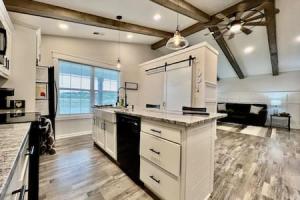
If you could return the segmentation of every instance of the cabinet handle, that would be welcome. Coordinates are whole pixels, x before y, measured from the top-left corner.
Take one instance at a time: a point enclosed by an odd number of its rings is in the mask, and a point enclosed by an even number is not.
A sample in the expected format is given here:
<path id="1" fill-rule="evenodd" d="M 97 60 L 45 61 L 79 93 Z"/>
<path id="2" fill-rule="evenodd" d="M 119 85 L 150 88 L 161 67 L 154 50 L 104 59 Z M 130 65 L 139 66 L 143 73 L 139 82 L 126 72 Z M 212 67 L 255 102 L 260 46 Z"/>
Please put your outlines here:
<path id="1" fill-rule="evenodd" d="M 157 183 L 160 184 L 160 180 L 157 179 L 153 176 L 148 176 Z"/>
<path id="2" fill-rule="evenodd" d="M 104 121 L 103 125 L 103 129 L 106 130 L 106 125 Z"/>
<path id="3" fill-rule="evenodd" d="M 12 195 L 14 195 L 18 193 L 20 193 L 19 198 L 19 200 L 24 200 L 25 196 L 25 193 L 29 191 L 27 190 L 25 185 L 24 184 L 21 188 L 12 192 Z"/>
<path id="4" fill-rule="evenodd" d="M 155 150 L 152 148 L 148 150 L 150 150 L 150 151 L 158 155 L 160 155 L 160 152 Z"/>
<path id="5" fill-rule="evenodd" d="M 32 156 L 34 153 L 34 146 L 32 146 L 29 150 L 28 148 L 28 153 L 24 154 L 27 156 Z"/>
<path id="6" fill-rule="evenodd" d="M 161 134 L 161 131 L 159 130 L 153 129 L 149 129 L 153 132 L 155 132 Z"/>

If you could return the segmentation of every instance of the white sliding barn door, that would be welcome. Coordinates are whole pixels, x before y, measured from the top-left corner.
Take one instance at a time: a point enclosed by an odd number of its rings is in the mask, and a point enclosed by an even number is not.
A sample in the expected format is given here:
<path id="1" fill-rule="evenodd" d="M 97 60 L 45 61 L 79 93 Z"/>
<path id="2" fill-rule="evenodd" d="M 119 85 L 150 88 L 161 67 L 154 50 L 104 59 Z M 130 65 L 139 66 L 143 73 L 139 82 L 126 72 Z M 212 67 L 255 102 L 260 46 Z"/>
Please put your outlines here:
<path id="1" fill-rule="evenodd" d="M 184 62 L 172 65 L 167 67 L 166 75 L 165 100 L 166 98 L 166 110 L 171 111 L 180 111 L 182 110 L 182 106 L 191 106 L 192 96 L 192 66 L 189 66 L 189 62 L 187 61 L 188 62 Z"/>

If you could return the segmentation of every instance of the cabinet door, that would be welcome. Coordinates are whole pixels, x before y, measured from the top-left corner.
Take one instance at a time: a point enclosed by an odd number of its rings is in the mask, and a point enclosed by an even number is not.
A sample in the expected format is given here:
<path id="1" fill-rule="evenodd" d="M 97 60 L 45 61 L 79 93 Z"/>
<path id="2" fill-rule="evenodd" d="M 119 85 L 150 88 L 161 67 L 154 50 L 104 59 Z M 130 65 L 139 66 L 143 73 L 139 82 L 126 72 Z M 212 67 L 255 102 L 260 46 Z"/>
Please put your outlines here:
<path id="1" fill-rule="evenodd" d="M 157 73 L 148 73 L 144 72 L 143 74 L 141 90 L 142 92 L 143 90 L 142 95 L 140 99 L 142 100 L 141 106 L 142 104 L 143 108 L 145 108 L 147 104 L 160 105 L 160 108 L 163 109 L 164 89 L 164 74 L 163 72 Z"/>
<path id="2" fill-rule="evenodd" d="M 101 148 L 105 149 L 105 135 L 104 124 L 104 120 L 103 120 L 99 118 L 97 118 L 98 123 L 97 130 L 97 143 Z"/>
<path id="3" fill-rule="evenodd" d="M 105 143 L 105 151 L 115 159 L 116 159 L 116 124 L 108 122 L 105 121 L 105 138 L 106 142 Z"/>
<path id="4" fill-rule="evenodd" d="M 93 119 L 92 132 L 92 138 L 95 143 L 97 140 L 97 127 L 98 127 L 96 118 L 94 115 Z"/>

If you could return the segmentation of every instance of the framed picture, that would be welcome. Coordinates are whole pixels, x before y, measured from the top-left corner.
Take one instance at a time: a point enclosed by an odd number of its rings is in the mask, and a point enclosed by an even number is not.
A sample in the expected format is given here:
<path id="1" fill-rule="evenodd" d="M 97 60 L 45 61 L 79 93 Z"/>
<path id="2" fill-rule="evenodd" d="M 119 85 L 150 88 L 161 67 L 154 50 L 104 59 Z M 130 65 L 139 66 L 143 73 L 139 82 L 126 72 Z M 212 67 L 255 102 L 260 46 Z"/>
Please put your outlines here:
<path id="1" fill-rule="evenodd" d="M 48 99 L 48 90 L 47 92 L 48 88 L 47 89 L 48 85 L 47 83 L 36 83 L 36 98 L 37 100 L 41 100 L 45 99 L 44 100 Z"/>
<path id="2" fill-rule="evenodd" d="M 125 88 L 128 90 L 138 90 L 138 83 L 130 82 L 125 82 Z"/>

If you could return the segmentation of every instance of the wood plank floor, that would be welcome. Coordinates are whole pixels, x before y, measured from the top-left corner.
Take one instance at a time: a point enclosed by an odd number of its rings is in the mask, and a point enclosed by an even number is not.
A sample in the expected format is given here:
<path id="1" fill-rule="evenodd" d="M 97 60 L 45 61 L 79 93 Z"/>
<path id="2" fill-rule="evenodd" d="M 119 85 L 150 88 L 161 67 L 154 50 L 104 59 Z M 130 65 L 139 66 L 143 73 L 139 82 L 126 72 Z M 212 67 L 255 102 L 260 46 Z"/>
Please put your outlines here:
<path id="1" fill-rule="evenodd" d="M 280 200 L 283 199 L 295 200 L 300 199 L 300 131 L 292 131 L 290 139 L 288 137 L 288 133 L 284 130 L 277 130 L 277 138 L 265 138 L 225 131 L 217 130 L 218 139 L 216 140 L 215 157 L 216 161 L 215 170 L 214 191 L 209 199 L 247 200 L 252 199 Z M 76 200 L 86 199 L 109 200 L 146 200 L 152 198 L 136 185 L 112 162 L 100 151 L 93 144 L 91 136 L 81 136 L 77 137 L 58 140 L 56 146 L 57 154 L 53 156 L 42 156 L 40 164 L 40 200 Z"/>

